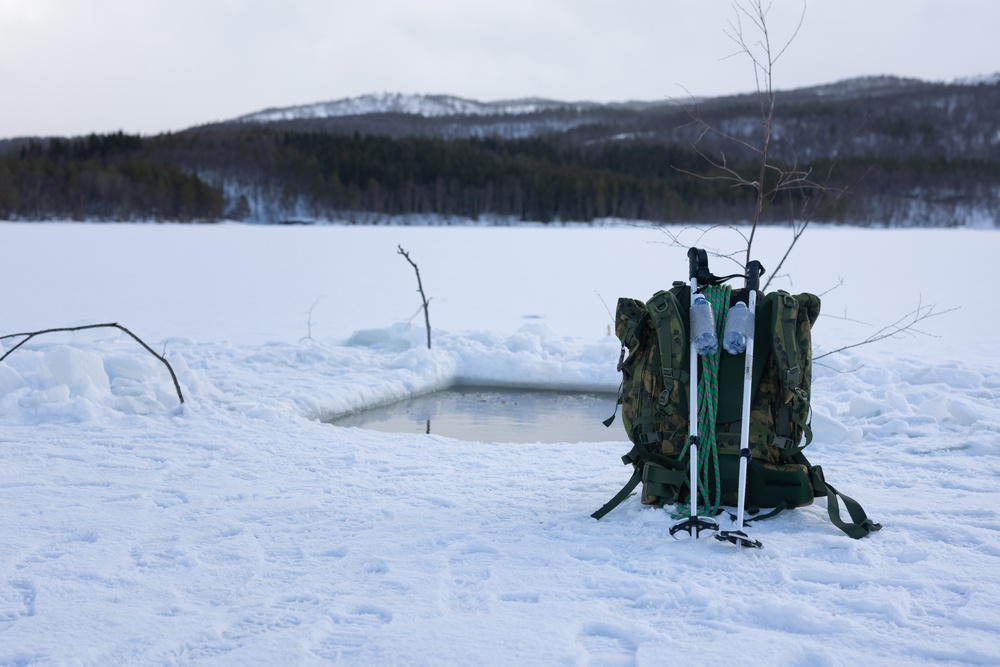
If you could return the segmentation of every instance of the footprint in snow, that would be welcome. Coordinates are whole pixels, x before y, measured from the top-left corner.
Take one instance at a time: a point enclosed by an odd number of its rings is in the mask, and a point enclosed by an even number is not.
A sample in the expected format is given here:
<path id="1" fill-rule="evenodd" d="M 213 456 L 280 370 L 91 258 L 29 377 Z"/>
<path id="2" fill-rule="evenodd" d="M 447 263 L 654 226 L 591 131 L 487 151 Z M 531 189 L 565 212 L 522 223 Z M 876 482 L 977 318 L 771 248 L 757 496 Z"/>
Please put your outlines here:
<path id="1" fill-rule="evenodd" d="M 499 558 L 499 552 L 491 547 L 480 545 L 468 545 L 455 553 L 449 558 L 450 596 L 452 605 L 464 611 L 486 611 L 489 607 L 492 598 L 485 583 L 492 577 L 492 567 Z"/>
<path id="2" fill-rule="evenodd" d="M 579 637 L 580 643 L 589 656 L 588 664 L 607 666 L 627 665 L 631 666 L 636 664 L 636 653 L 639 646 L 626 630 L 609 624 L 601 623 L 591 623 L 585 625 Z"/>
<path id="3" fill-rule="evenodd" d="M 324 660 L 349 663 L 359 658 L 365 650 L 377 644 L 371 640 L 381 629 L 392 621 L 393 617 L 390 611 L 375 605 L 368 604 L 354 607 L 350 613 L 331 616 L 331 629 L 310 652 Z"/>

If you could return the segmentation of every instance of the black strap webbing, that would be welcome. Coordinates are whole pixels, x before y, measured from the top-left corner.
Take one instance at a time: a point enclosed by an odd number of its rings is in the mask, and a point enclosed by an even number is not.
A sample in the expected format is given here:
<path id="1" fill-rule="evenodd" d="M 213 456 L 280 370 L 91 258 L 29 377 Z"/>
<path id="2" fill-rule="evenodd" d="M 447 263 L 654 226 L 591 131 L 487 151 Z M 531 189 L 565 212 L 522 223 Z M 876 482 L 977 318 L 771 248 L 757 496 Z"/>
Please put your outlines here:
<path id="1" fill-rule="evenodd" d="M 823 478 L 822 470 L 817 465 L 809 469 L 811 481 L 816 492 L 820 495 L 825 495 L 827 502 L 828 514 L 832 523 L 852 538 L 859 539 L 882 528 L 881 524 L 875 522 L 868 518 L 866 512 L 857 501 L 839 492 Z M 846 521 L 840 517 L 840 504 L 841 500 L 851 518 L 851 522 Z"/>
<path id="2" fill-rule="evenodd" d="M 642 480 L 642 466 L 636 466 L 630 479 L 620 491 L 602 507 L 591 515 L 595 519 L 599 520 L 611 511 L 632 494 L 634 490 Z"/>
<path id="3" fill-rule="evenodd" d="M 859 503 L 852 498 L 841 493 L 826 481 L 821 466 L 809 466 L 810 482 L 817 497 L 826 497 L 828 514 L 832 523 L 850 537 L 854 539 L 859 539 L 881 529 L 882 525 L 869 519 L 865 511 Z M 770 512 L 744 520 L 747 523 L 773 517 L 788 508 L 788 503 L 783 501 Z M 851 521 L 845 521 L 840 514 L 841 501 L 851 517 Z M 796 462 L 803 462 L 808 465 L 803 456 L 798 453 Z"/>

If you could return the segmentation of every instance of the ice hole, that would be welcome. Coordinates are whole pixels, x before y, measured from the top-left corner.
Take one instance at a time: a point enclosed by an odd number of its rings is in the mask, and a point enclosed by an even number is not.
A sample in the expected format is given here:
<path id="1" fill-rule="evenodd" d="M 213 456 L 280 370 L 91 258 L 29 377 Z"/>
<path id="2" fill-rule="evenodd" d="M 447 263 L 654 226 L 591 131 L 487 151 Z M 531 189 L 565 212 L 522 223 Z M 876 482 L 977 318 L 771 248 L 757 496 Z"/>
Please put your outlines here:
<path id="1" fill-rule="evenodd" d="M 333 425 L 396 433 L 428 433 L 473 442 L 507 442 L 524 443 L 547 442 L 601 442 L 627 440 L 619 415 L 609 429 L 602 422 L 615 411 L 616 398 L 615 394 L 474 387 L 456 387 L 410 398 L 390 404 L 330 420 Z"/>

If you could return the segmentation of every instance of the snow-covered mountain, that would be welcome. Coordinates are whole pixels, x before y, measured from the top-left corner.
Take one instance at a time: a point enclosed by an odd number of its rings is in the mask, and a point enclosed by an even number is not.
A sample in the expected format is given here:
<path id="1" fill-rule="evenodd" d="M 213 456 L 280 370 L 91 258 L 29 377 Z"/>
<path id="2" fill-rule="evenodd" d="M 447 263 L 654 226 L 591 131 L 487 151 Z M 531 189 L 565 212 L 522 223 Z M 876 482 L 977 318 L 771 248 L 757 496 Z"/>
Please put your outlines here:
<path id="1" fill-rule="evenodd" d="M 679 101 L 666 98 L 648 101 L 630 101 L 611 103 L 600 103 L 588 101 L 563 101 L 540 98 L 530 98 L 485 102 L 456 96 L 392 93 L 383 92 L 325 102 L 285 107 L 270 108 L 244 115 L 229 121 L 236 123 L 260 123 L 330 119 L 381 114 L 399 114 L 430 119 L 465 118 L 470 120 L 479 118 L 487 122 L 501 117 L 524 116 L 546 112 L 597 112 L 624 109 L 643 111 L 659 107 L 678 105 Z M 822 97 L 828 99 L 844 99 L 892 94 L 908 90 L 945 85 L 916 79 L 891 76 L 867 76 L 782 92 L 791 99 L 798 97 Z M 956 80 L 950 85 L 963 86 L 1000 83 L 1000 73 Z M 684 99 L 684 103 L 711 101 L 700 98 L 696 100 Z"/>
<path id="2" fill-rule="evenodd" d="M 840 98 L 862 95 L 874 95 L 895 93 L 906 88 L 931 85 L 927 82 L 919 79 L 890 76 L 863 76 L 800 89 L 796 91 L 787 91 L 805 94 L 814 94 L 818 96 Z"/>
<path id="3" fill-rule="evenodd" d="M 428 117 L 465 116 L 491 116 L 522 115 L 551 110 L 564 109 L 584 110 L 602 106 L 591 102 L 566 102 L 535 98 L 486 102 L 446 95 L 419 95 L 395 93 L 378 93 L 326 102 L 280 108 L 272 108 L 238 117 L 237 122 L 268 122 L 307 119 L 316 119 L 384 113 L 406 114 Z"/>
<path id="4" fill-rule="evenodd" d="M 1000 72 L 995 72 L 991 74 L 967 77 L 956 79 L 953 83 L 957 85 L 993 85 L 1000 84 Z"/>

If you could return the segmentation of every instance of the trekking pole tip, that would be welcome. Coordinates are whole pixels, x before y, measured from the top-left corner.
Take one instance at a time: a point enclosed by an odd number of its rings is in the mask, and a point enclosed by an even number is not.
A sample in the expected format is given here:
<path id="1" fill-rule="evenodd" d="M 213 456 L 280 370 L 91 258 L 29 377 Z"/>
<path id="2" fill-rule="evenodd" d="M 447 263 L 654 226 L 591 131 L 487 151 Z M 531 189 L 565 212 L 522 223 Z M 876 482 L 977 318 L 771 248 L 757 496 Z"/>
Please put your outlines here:
<path id="1" fill-rule="evenodd" d="M 699 540 L 701 532 L 707 531 L 716 531 L 720 528 L 715 521 L 709 518 L 697 516 L 693 516 L 672 526 L 669 530 L 670 535 L 677 539 L 683 539 L 676 536 L 678 532 L 684 532 L 689 536 Z"/>
<path id="2" fill-rule="evenodd" d="M 716 534 L 715 538 L 720 541 L 728 542 L 737 546 L 738 549 L 743 547 L 754 548 L 762 548 L 762 543 L 758 540 L 752 539 L 742 531 L 738 530 L 722 531 Z"/>

